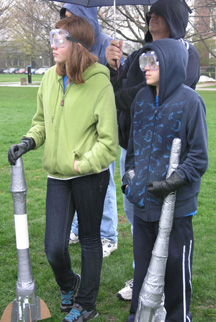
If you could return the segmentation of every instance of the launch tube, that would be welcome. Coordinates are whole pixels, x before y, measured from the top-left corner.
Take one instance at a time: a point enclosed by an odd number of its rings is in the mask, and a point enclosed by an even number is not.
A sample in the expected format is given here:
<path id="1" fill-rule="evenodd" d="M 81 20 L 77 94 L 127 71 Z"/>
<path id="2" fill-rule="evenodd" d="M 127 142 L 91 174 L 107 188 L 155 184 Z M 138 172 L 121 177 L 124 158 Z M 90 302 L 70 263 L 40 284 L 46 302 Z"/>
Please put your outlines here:
<path id="1" fill-rule="evenodd" d="M 15 231 L 16 235 L 16 242 L 18 265 L 18 277 L 16 285 L 16 300 L 17 308 L 15 308 L 18 322 L 30 322 L 28 321 L 37 322 L 37 304 L 36 285 L 33 276 L 30 262 L 29 245 L 28 228 L 26 206 L 26 199 L 27 189 L 24 172 L 23 163 L 21 158 L 19 158 L 14 166 L 11 166 L 11 187 L 10 191 L 12 195 L 14 210 Z"/>

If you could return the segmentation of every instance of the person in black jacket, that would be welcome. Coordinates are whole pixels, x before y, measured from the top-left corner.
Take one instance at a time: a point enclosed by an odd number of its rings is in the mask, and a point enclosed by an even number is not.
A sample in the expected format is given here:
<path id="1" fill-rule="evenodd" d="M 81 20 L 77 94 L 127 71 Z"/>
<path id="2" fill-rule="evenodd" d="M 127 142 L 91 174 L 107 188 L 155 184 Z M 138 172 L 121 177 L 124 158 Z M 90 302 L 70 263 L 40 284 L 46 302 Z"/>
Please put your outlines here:
<path id="1" fill-rule="evenodd" d="M 144 45 L 143 53 L 140 57 L 140 69 L 146 72 L 146 81 L 147 85 L 140 89 L 133 102 L 131 109 L 131 126 L 126 161 L 126 171 L 124 176 L 122 189 L 126 196 L 134 205 L 133 240 L 133 245 L 135 264 L 132 300 L 128 322 L 134 321 L 138 303 L 139 294 L 149 266 L 153 247 L 157 237 L 163 200 L 169 193 L 177 191 L 176 198 L 173 225 L 169 241 L 169 250 L 165 278 L 165 296 L 166 322 L 178 322 L 191 321 L 192 316 L 189 310 L 192 288 L 192 282 L 191 278 L 192 270 L 193 244 L 194 246 L 192 220 L 197 211 L 198 201 L 202 175 L 206 172 L 208 164 L 208 140 L 206 120 L 206 110 L 203 100 L 194 90 L 183 84 L 186 77 L 186 68 L 188 60 L 188 51 L 183 43 L 170 39 L 160 39 Z M 166 179 L 172 142 L 175 137 L 181 139 L 181 149 L 178 168 Z"/>
<path id="2" fill-rule="evenodd" d="M 131 105 L 137 93 L 145 84 L 145 74 L 139 69 L 139 56 L 143 53 L 144 48 L 135 51 L 128 56 L 123 65 L 120 65 L 120 59 L 122 56 L 122 41 L 118 42 L 113 40 L 106 50 L 106 56 L 111 75 L 111 81 L 114 87 L 117 110 L 119 131 L 119 142 L 121 149 L 120 166 L 121 178 L 124 174 L 125 170 L 125 159 L 128 143 L 131 122 L 130 115 Z M 200 76 L 200 62 L 198 53 L 195 47 L 184 40 L 186 32 L 190 10 L 185 1 L 175 0 L 159 0 L 151 6 L 150 10 L 146 15 L 148 30 L 145 36 L 145 41 L 150 42 L 154 40 L 165 38 L 172 38 L 182 42 L 188 51 L 189 57 L 187 68 L 187 75 L 184 83 L 193 89 L 195 88 Z M 126 287 L 118 292 L 118 297 L 125 300 L 130 300 L 132 295 L 132 281 L 126 283 Z M 123 196 L 125 214 L 132 226 L 133 224 L 133 209 L 131 203 Z M 119 74 L 116 69 L 116 60 L 119 67 Z"/>

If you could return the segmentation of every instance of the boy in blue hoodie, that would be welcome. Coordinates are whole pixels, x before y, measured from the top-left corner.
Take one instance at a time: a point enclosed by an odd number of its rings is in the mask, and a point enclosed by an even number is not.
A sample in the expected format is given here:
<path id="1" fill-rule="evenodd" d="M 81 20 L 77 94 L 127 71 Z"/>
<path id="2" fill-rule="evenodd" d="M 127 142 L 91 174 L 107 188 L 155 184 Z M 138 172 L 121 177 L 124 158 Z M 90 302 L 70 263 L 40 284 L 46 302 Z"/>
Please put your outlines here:
<path id="1" fill-rule="evenodd" d="M 131 108 L 131 126 L 126 161 L 126 172 L 124 176 L 122 189 L 129 201 L 133 203 L 134 211 L 134 220 L 133 243 L 135 264 L 133 294 L 128 322 L 133 322 L 137 308 L 140 290 L 148 268 L 154 243 L 156 239 L 163 200 L 169 193 L 177 191 L 173 227 L 171 232 L 165 280 L 165 306 L 167 313 L 166 322 L 178 322 L 191 321 L 192 316 L 189 310 L 192 288 L 191 276 L 193 248 L 193 234 L 192 221 L 193 215 L 197 213 L 198 195 L 200 190 L 201 178 L 208 166 L 208 151 L 206 117 L 205 105 L 201 97 L 193 90 L 184 84 L 188 59 L 188 52 L 185 46 L 179 41 L 171 39 L 159 39 L 144 46 L 140 61 L 140 68 L 145 74 L 147 86 L 143 87 L 137 94 Z M 179 166 L 167 180 L 166 175 L 168 169 L 171 145 L 174 138 L 181 138 L 181 150 Z"/>
<path id="2" fill-rule="evenodd" d="M 145 84 L 145 79 L 139 67 L 139 56 L 143 53 L 144 47 L 134 51 L 129 55 L 125 61 L 124 65 L 119 65 L 119 79 L 116 67 L 116 59 L 118 63 L 122 55 L 122 41 L 118 42 L 113 40 L 106 50 L 106 54 L 107 60 L 110 66 L 111 77 L 111 81 L 114 87 L 117 110 L 119 138 L 119 144 L 121 148 L 120 167 L 121 176 L 123 176 L 125 169 L 125 159 L 131 123 L 130 116 L 130 111 L 132 103 L 137 93 Z M 146 15 L 146 21 L 149 29 L 145 35 L 145 41 L 149 42 L 164 38 L 181 39 L 182 43 L 186 46 L 189 55 L 187 71 L 187 76 L 184 83 L 194 89 L 199 79 L 200 73 L 200 64 L 198 52 L 194 46 L 184 40 L 189 17 L 190 9 L 184 0 L 158 0 L 151 6 L 150 10 Z M 133 281 L 129 281 L 124 288 L 118 292 L 118 297 L 125 300 L 131 299 L 132 293 Z M 131 203 L 124 197 L 124 208 L 127 219 L 133 226 L 133 212 Z"/>

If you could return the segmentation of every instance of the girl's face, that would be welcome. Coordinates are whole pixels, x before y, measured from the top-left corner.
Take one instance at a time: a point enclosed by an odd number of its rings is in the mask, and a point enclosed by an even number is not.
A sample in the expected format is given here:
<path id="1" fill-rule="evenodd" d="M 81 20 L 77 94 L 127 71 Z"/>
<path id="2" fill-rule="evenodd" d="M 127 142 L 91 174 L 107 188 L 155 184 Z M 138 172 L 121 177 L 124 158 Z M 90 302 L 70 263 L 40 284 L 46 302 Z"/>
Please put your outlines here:
<path id="1" fill-rule="evenodd" d="M 51 47 L 53 50 L 54 61 L 57 63 L 66 63 L 67 58 L 69 53 L 69 48 L 70 48 L 68 44 L 66 47 L 62 48 L 58 47 L 60 48 L 55 48 L 54 45 Z"/>
<path id="2" fill-rule="evenodd" d="M 67 32 L 63 30 L 59 29 L 56 29 L 50 32 L 50 41 L 51 47 L 53 51 L 54 61 L 57 63 L 65 63 L 69 54 L 71 41 L 70 41 L 66 39 L 67 35 Z"/>

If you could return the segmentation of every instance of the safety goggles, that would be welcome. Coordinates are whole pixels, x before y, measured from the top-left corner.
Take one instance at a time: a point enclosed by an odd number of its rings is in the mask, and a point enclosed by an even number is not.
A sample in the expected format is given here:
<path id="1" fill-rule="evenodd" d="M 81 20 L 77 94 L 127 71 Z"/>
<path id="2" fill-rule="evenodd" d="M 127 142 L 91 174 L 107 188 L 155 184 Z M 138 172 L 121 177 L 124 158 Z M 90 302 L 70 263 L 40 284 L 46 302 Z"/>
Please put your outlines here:
<path id="1" fill-rule="evenodd" d="M 50 46 L 54 46 L 56 48 L 62 48 L 66 47 L 69 43 L 70 42 L 74 42 L 79 43 L 84 47 L 87 49 L 88 49 L 86 45 L 82 42 L 70 37 L 70 36 L 69 32 L 63 29 L 54 29 L 50 31 Z"/>
<path id="2" fill-rule="evenodd" d="M 145 71 L 146 66 L 147 66 L 149 70 L 155 70 L 158 65 L 159 67 L 159 62 L 157 57 L 154 51 L 149 51 L 147 52 L 142 54 L 139 58 L 139 65 L 141 70 L 144 71 Z"/>
<path id="3" fill-rule="evenodd" d="M 66 47 L 69 43 L 70 39 L 69 40 L 70 36 L 68 32 L 68 31 L 61 29 L 54 29 L 50 31 L 50 46 L 55 46 L 55 48 L 62 48 Z"/>

